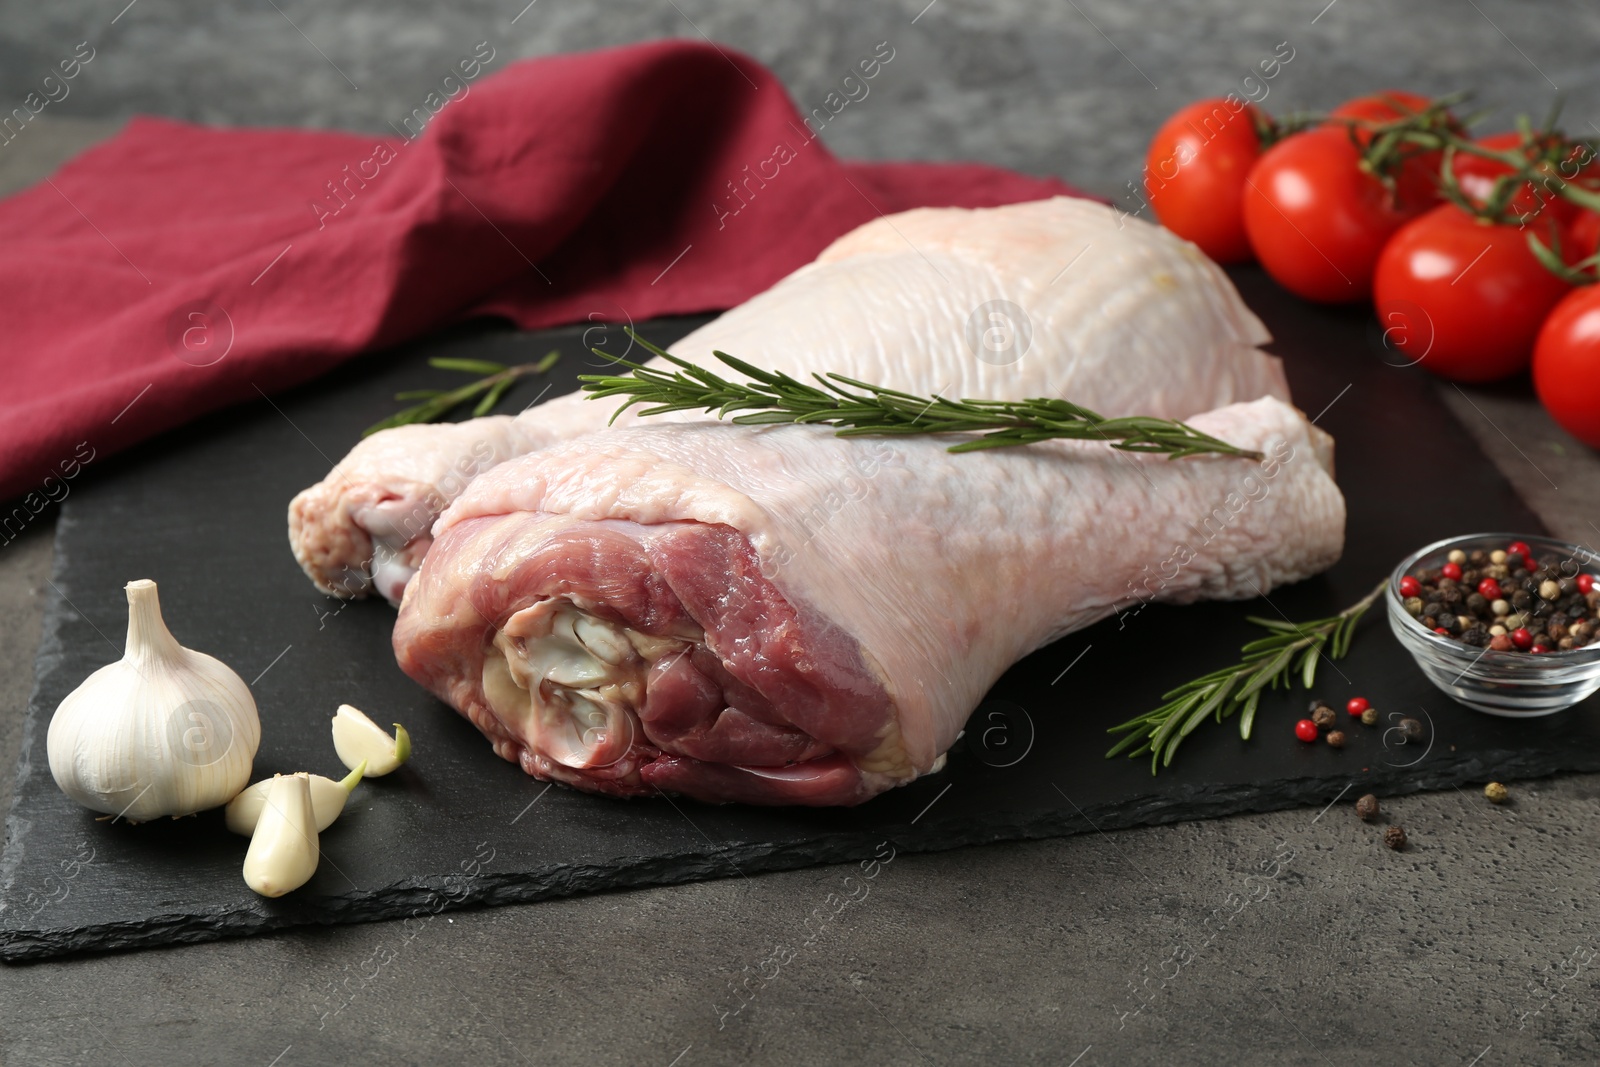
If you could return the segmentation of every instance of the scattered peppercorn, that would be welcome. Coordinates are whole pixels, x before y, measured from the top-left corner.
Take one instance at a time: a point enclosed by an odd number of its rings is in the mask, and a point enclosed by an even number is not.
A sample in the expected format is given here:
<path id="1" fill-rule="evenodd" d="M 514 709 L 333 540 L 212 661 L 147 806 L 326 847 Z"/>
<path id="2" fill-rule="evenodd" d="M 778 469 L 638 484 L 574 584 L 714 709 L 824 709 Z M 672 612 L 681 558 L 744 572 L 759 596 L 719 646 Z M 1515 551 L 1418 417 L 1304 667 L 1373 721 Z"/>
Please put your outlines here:
<path id="1" fill-rule="evenodd" d="M 1484 789 L 1484 795 L 1491 803 L 1502 804 L 1507 800 L 1509 795 L 1506 786 L 1498 782 L 1489 782 Z"/>
<path id="2" fill-rule="evenodd" d="M 1422 723 L 1414 718 L 1407 717 L 1400 720 L 1398 727 L 1404 737 L 1409 740 L 1416 740 L 1422 738 L 1424 731 Z"/>
<path id="3" fill-rule="evenodd" d="M 1319 734 L 1319 730 L 1315 722 L 1310 719 L 1301 719 L 1295 724 L 1294 731 L 1297 738 L 1303 742 L 1309 743 L 1316 741 Z"/>
<path id="4" fill-rule="evenodd" d="M 1346 709 L 1349 715 L 1353 717 L 1358 717 L 1371 706 L 1369 701 L 1364 697 L 1357 696 L 1351 699 L 1347 702 Z"/>
<path id="5" fill-rule="evenodd" d="M 1325 705 L 1320 705 L 1313 710 L 1311 718 L 1317 727 L 1324 729 L 1333 726 L 1336 720 L 1336 715 L 1333 709 Z"/>
<path id="6" fill-rule="evenodd" d="M 1386 828 L 1383 835 L 1384 844 L 1392 850 L 1403 850 L 1407 844 L 1407 837 L 1403 828 L 1397 825 Z"/>
<path id="7" fill-rule="evenodd" d="M 1339 730 L 1333 730 L 1326 734 L 1325 739 L 1328 745 L 1334 748 L 1342 748 L 1346 742 L 1345 734 Z"/>
<path id="8" fill-rule="evenodd" d="M 1360 720 L 1364 725 L 1369 726 L 1377 724 L 1378 720 L 1378 713 L 1376 709 L 1369 707 L 1362 712 L 1360 716 Z"/>
<path id="9" fill-rule="evenodd" d="M 1379 814 L 1379 803 L 1375 795 L 1367 794 L 1358 799 L 1355 805 L 1356 814 L 1364 821 L 1370 821 Z"/>

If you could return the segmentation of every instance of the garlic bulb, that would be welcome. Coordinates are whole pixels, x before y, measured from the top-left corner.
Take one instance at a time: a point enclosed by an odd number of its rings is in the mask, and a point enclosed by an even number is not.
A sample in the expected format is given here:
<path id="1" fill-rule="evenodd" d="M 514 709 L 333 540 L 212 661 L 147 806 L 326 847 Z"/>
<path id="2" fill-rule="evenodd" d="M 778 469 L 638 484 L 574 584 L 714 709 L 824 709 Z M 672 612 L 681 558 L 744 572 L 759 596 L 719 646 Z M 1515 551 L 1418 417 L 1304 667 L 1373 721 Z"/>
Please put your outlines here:
<path id="1" fill-rule="evenodd" d="M 255 703 L 245 682 L 219 659 L 181 647 L 161 618 L 156 584 L 148 579 L 126 584 L 129 618 L 124 658 L 94 672 L 58 706 L 48 729 L 47 748 L 50 771 L 62 791 L 84 806 L 134 822 L 195 813 L 226 803 L 246 785 L 260 738 L 260 725 Z"/>
<path id="2" fill-rule="evenodd" d="M 349 795 L 364 776 L 366 765 L 365 761 L 342 780 L 337 781 L 318 775 L 309 775 L 314 822 L 318 832 L 326 830 L 342 813 Z M 251 837 L 257 825 L 269 791 L 277 777 L 256 782 L 242 791 L 229 802 L 225 810 L 225 823 L 230 832 Z"/>
<path id="3" fill-rule="evenodd" d="M 359 763 L 366 766 L 365 776 L 371 778 L 383 776 L 395 770 L 411 757 L 410 736 L 403 726 L 395 722 L 395 736 L 391 737 L 364 713 L 345 703 L 338 708 L 331 727 L 336 753 L 347 768 L 354 769 Z"/>
<path id="4" fill-rule="evenodd" d="M 244 879 L 250 888 L 263 896 L 278 897 L 303 885 L 314 875 L 320 858 L 318 832 L 315 825 L 309 775 L 304 772 L 272 779 L 242 867 Z"/>

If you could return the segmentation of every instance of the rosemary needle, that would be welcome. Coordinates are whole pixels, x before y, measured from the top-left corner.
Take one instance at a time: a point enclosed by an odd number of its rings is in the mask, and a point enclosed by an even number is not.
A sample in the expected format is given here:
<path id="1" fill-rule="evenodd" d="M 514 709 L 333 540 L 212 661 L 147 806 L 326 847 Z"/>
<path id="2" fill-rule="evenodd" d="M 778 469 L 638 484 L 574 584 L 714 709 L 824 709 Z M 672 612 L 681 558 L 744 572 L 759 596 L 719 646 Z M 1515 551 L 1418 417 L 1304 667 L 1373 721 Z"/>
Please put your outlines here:
<path id="1" fill-rule="evenodd" d="M 1207 716 L 1214 716 L 1217 722 L 1239 712 L 1241 738 L 1249 739 L 1260 695 L 1264 688 L 1291 687 L 1294 674 L 1299 673 L 1305 688 L 1313 685 L 1319 658 L 1340 659 L 1346 654 L 1358 622 L 1387 587 L 1387 579 L 1359 601 L 1335 616 L 1302 623 L 1251 617 L 1247 620 L 1270 631 L 1267 635 L 1243 645 L 1241 662 L 1206 674 L 1164 694 L 1162 706 L 1107 730 L 1113 734 L 1127 734 L 1106 753 L 1108 759 L 1124 752 L 1133 758 L 1150 752 L 1152 774 L 1169 765 L 1178 746 Z"/>
<path id="2" fill-rule="evenodd" d="M 422 400 L 418 404 L 401 410 L 364 430 L 362 436 L 366 437 L 383 430 L 398 426 L 437 421 L 460 405 L 474 398 L 480 398 L 473 410 L 474 417 L 486 415 L 495 407 L 519 377 L 547 372 L 559 359 L 559 352 L 553 350 L 537 362 L 512 366 L 489 361 L 449 357 L 431 358 L 429 363 L 433 368 L 479 374 L 485 377 L 452 390 L 415 390 L 396 393 L 395 400 Z"/>
<path id="3" fill-rule="evenodd" d="M 744 425 L 794 423 L 832 425 L 840 436 L 879 435 L 982 434 L 951 446 L 950 452 L 967 452 L 1057 439 L 1100 440 L 1122 451 L 1165 453 L 1174 458 L 1213 453 L 1261 460 L 1261 453 L 1239 448 L 1180 422 L 1142 416 L 1107 418 L 1063 399 L 1037 398 L 1014 401 L 926 397 L 874 385 L 836 374 L 814 374 L 815 386 L 780 372 L 764 370 L 720 351 L 713 353 L 722 363 L 750 380 L 746 382 L 729 381 L 708 369 L 671 355 L 627 328 L 626 332 L 645 349 L 680 369 L 669 373 L 594 350 L 628 372 L 620 375 L 581 375 L 582 388 L 594 399 L 628 397 L 612 418 L 637 405 L 643 417 L 683 410 L 702 410 Z"/>

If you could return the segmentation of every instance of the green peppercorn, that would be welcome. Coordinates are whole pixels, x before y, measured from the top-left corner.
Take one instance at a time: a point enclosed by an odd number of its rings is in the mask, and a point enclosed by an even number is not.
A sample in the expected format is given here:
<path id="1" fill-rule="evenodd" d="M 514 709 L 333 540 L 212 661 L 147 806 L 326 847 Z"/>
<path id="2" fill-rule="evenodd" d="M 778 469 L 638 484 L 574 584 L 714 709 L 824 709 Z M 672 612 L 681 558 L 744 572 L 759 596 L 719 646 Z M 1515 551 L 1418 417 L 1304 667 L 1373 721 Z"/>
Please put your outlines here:
<path id="1" fill-rule="evenodd" d="M 1376 709 L 1369 707 L 1363 711 L 1360 717 L 1360 721 L 1367 726 L 1371 726 L 1377 724 L 1378 720 L 1378 713 Z"/>

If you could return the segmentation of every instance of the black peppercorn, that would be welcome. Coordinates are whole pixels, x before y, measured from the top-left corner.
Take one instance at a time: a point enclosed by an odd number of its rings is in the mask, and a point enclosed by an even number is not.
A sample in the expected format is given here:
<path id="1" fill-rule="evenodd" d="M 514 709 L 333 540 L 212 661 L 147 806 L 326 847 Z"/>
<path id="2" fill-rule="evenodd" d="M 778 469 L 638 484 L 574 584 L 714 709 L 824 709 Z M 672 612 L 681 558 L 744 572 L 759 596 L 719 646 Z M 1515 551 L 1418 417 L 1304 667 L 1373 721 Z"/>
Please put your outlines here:
<path id="1" fill-rule="evenodd" d="M 1421 721 L 1408 717 L 1400 720 L 1398 727 L 1403 737 L 1409 740 L 1417 740 L 1423 736 L 1424 730 Z"/>
<path id="2" fill-rule="evenodd" d="M 1489 607 L 1489 600 L 1477 592 L 1473 592 L 1466 599 L 1465 603 L 1468 610 L 1475 614 L 1481 614 L 1487 611 Z"/>
<path id="3" fill-rule="evenodd" d="M 1315 708 L 1311 715 L 1312 722 L 1322 729 L 1326 729 L 1334 725 L 1336 721 L 1336 713 L 1331 707 L 1323 705 Z"/>
<path id="4" fill-rule="evenodd" d="M 1534 598 L 1532 593 L 1525 589 L 1518 589 L 1511 596 L 1511 602 L 1514 609 L 1518 611 L 1526 611 L 1534 604 Z"/>
<path id="5" fill-rule="evenodd" d="M 1405 848 L 1407 844 L 1407 837 L 1403 828 L 1397 825 L 1388 827 L 1384 832 L 1383 839 L 1385 845 L 1394 850 L 1400 850 Z"/>
<path id="6" fill-rule="evenodd" d="M 1356 814 L 1365 821 L 1369 821 L 1377 816 L 1379 812 L 1379 803 L 1375 795 L 1367 794 L 1358 799 L 1355 805 Z"/>
<path id="7" fill-rule="evenodd" d="M 1478 647 L 1485 647 L 1489 643 L 1490 637 L 1486 628 L 1476 625 L 1465 630 L 1460 636 L 1463 643 Z"/>
<path id="8" fill-rule="evenodd" d="M 1325 738 L 1326 742 L 1330 747 L 1337 748 L 1342 748 L 1345 743 L 1345 734 L 1339 730 L 1332 730 L 1326 734 Z"/>
<path id="9" fill-rule="evenodd" d="M 1481 549 L 1471 551 L 1468 556 L 1469 562 L 1475 567 L 1482 567 L 1489 563 L 1489 556 L 1487 552 Z"/>

